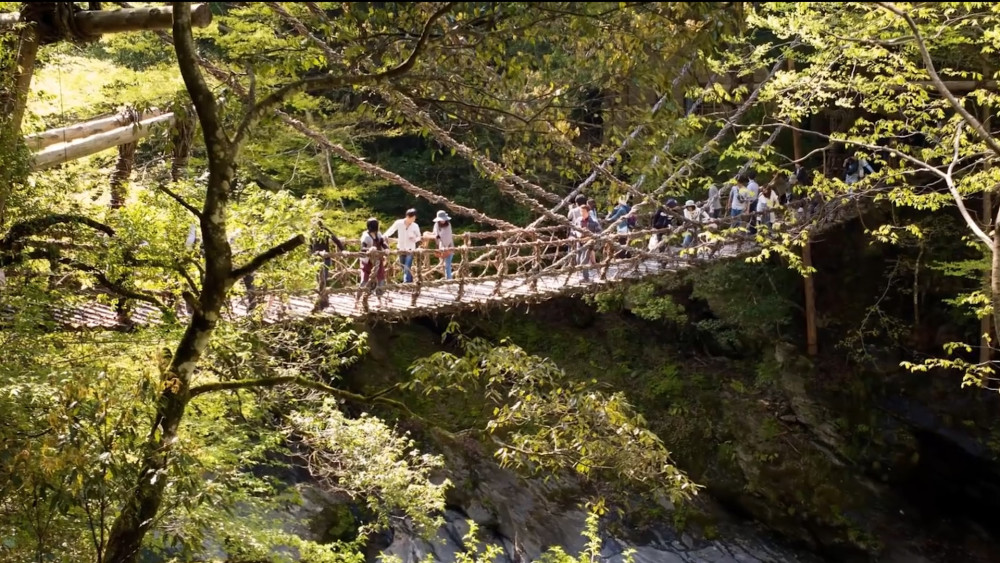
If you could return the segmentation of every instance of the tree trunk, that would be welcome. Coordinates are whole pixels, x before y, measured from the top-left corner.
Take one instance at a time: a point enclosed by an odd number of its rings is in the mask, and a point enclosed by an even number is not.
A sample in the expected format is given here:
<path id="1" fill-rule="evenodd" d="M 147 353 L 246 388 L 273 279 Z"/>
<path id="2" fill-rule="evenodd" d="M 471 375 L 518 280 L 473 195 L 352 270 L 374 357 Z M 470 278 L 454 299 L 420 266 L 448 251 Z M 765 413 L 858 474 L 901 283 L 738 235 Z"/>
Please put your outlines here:
<path id="1" fill-rule="evenodd" d="M 0 120 L 0 148 L 10 156 L 15 153 L 20 136 L 20 130 L 39 45 L 39 38 L 36 26 L 29 23 L 16 38 L 7 38 L 0 40 L 0 50 L 16 51 L 16 56 L 12 58 L 11 65 L 0 69 Z M 12 185 L 0 185 L 0 229 L 5 225 L 7 212 L 7 203 Z"/>
<path id="2" fill-rule="evenodd" d="M 1000 214 L 994 218 L 994 227 L 992 239 L 993 243 L 990 276 L 990 291 L 994 332 L 1000 328 L 1000 227 Z M 1000 335 L 993 333 L 994 342 Z"/>
<path id="3" fill-rule="evenodd" d="M 993 315 L 984 315 L 981 320 L 981 327 L 980 331 L 981 337 L 979 362 L 984 364 L 992 360 L 992 342 L 995 338 L 993 332 L 994 328 Z M 983 286 L 985 291 L 989 291 L 995 297 L 990 301 L 995 303 L 996 289 L 991 287 L 991 279 L 995 280 L 997 275 L 996 252 L 987 247 L 986 252 L 992 252 L 992 266 L 990 271 L 984 273 Z M 990 233 L 992 214 L 992 192 L 988 189 L 983 196 L 983 229 L 986 233 Z M 996 234 L 994 234 L 994 248 L 996 248 L 997 242 Z"/>
<path id="4" fill-rule="evenodd" d="M 993 341 L 995 341 L 994 329 L 998 326 L 993 320 L 993 315 L 984 315 L 981 320 L 980 336 L 981 335 L 979 362 L 985 364 L 991 361 Z M 993 234 L 993 248 L 986 248 L 985 252 L 991 253 L 991 270 L 983 274 L 983 290 L 990 293 L 995 315 L 997 294 L 994 285 L 997 275 L 997 245 L 997 235 Z M 996 186 L 990 186 L 983 194 L 981 219 L 983 231 L 989 235 L 991 228 L 996 228 L 1000 223 L 996 222 L 991 223 L 993 215 L 993 202 L 992 193 Z M 988 125 L 991 116 L 989 107 L 984 105 L 980 111 L 980 118 L 983 125 Z M 990 168 L 990 161 L 986 160 L 985 168 Z M 991 68 L 985 68 L 984 71 L 991 72 Z"/>
<path id="5" fill-rule="evenodd" d="M 137 559 L 144 535 L 149 531 L 162 503 L 172 445 L 175 443 L 188 401 L 192 374 L 208 346 L 232 283 L 230 277 L 232 269 L 231 254 L 226 235 L 225 212 L 225 198 L 216 199 L 208 197 L 200 225 L 204 237 L 206 274 L 198 309 L 194 313 L 186 331 L 177 347 L 171 364 L 163 379 L 164 388 L 160 396 L 152 429 L 148 438 L 134 494 L 128 499 L 112 528 L 109 538 L 106 559 L 107 563 L 134 563 Z M 217 162 L 210 170 L 208 193 L 223 193 L 231 180 L 230 167 Z"/>
<path id="6" fill-rule="evenodd" d="M 805 275 L 803 280 L 807 347 L 808 356 L 818 356 L 818 342 L 816 321 L 814 280 L 811 271 Z M 800 161 L 804 154 L 800 130 L 792 129 L 793 150 L 794 160 Z M 807 240 L 802 250 L 802 256 L 803 266 L 810 271 L 813 265 L 811 254 L 811 241 Z M 796 63 L 790 57 L 787 62 L 787 69 L 794 72 Z"/>
<path id="7" fill-rule="evenodd" d="M 169 368 L 165 375 L 153 425 L 146 446 L 133 495 L 128 498 L 113 526 L 109 537 L 106 561 L 110 563 L 133 563 L 137 560 L 144 536 L 150 530 L 162 504 L 172 446 L 176 440 L 189 398 L 192 374 L 208 346 L 233 282 L 232 255 L 226 232 L 226 210 L 231 183 L 235 173 L 234 162 L 237 152 L 230 147 L 222 127 L 214 97 L 198 67 L 192 33 L 189 3 L 177 2 L 177 19 L 173 23 L 173 35 L 178 64 L 201 124 L 209 162 L 209 176 L 204 205 L 199 219 L 203 239 L 205 272 L 198 306 L 175 352 Z"/>

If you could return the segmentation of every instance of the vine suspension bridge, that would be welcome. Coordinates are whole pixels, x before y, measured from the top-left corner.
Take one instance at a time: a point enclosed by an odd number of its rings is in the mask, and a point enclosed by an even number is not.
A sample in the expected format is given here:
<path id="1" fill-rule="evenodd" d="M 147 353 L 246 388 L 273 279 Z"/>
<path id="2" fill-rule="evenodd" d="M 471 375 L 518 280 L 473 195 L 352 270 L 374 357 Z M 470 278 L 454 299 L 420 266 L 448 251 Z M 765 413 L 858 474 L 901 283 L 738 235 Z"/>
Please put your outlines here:
<path id="1" fill-rule="evenodd" d="M 558 295 L 590 292 L 618 284 L 674 273 L 705 263 L 751 255 L 771 236 L 784 237 L 783 243 L 807 239 L 848 218 L 855 207 L 840 199 L 816 207 L 806 200 L 767 212 L 777 217 L 773 229 L 751 232 L 745 227 L 749 214 L 700 222 L 687 221 L 679 212 L 672 215 L 673 226 L 665 229 L 638 228 L 621 235 L 612 223 L 599 233 L 584 232 L 570 223 L 562 208 L 599 178 L 640 202 L 632 210 L 659 208 L 666 193 L 681 178 L 689 175 L 754 104 L 760 89 L 787 61 L 779 58 L 769 70 L 761 68 L 755 90 L 725 118 L 711 139 L 655 189 L 641 190 L 645 175 L 629 185 L 609 171 L 648 124 L 638 124 L 617 149 L 601 163 L 577 150 L 594 171 L 565 197 L 538 186 L 454 139 L 411 99 L 398 92 L 373 90 L 414 124 L 423 127 L 438 142 L 490 174 L 501 193 L 534 212 L 537 219 L 523 228 L 455 203 L 371 163 L 284 112 L 276 111 L 279 119 L 337 157 L 429 201 L 496 230 L 488 232 L 457 233 L 453 259 L 454 277 L 446 280 L 438 249 L 419 247 L 413 251 L 412 282 L 399 283 L 398 250 L 357 251 L 359 240 L 344 240 L 347 249 L 321 257 L 324 282 L 306 294 L 247 285 L 246 294 L 232 297 L 224 314 L 235 319 L 255 314 L 264 322 L 319 316 L 390 319 L 539 301 Z M 172 180 L 179 180 L 188 161 L 194 128 L 189 107 L 181 111 L 125 108 L 121 113 L 24 137 L 32 153 L 31 168 L 38 171 L 117 147 L 118 159 L 111 177 L 112 210 L 125 206 L 124 183 L 132 172 L 137 141 L 169 126 L 173 153 Z M 107 290 L 103 294 L 118 305 L 107 305 L 91 297 L 52 309 L 52 320 L 66 328 L 115 328 L 159 323 L 164 313 L 186 316 L 185 302 L 176 297 L 142 299 Z M 169 9 L 121 9 L 104 16 L 76 8 L 65 17 L 90 23 L 92 35 L 144 29 L 164 30 L 173 19 Z M 385 259 L 387 283 L 380 288 L 359 286 L 359 261 Z M 661 110 L 692 70 L 689 62 L 649 111 L 650 118 Z M 202 68 L 243 96 L 248 93 L 231 75 L 203 60 Z M 716 81 L 713 75 L 703 86 L 703 93 L 677 119 L 692 117 Z M 212 17 L 204 4 L 192 7 L 194 26 L 204 27 Z M 787 123 L 778 123 L 761 147 L 770 146 Z M 584 248 L 596 258 L 586 265 L 575 259 Z M 670 136 L 651 164 L 669 151 L 676 134 Z M 159 188 L 197 215 L 198 211 L 163 187 Z M 686 232 L 693 236 L 695 244 L 682 248 L 680 242 Z M 22 64 L 27 77 L 27 85 L 33 65 Z M 652 236 L 660 239 L 659 245 L 646 245 Z"/>
<path id="2" fill-rule="evenodd" d="M 635 230 L 627 235 L 595 235 L 581 239 L 568 237 L 562 228 L 460 234 L 463 243 L 454 248 L 454 277 L 447 280 L 436 249 L 420 248 L 413 250 L 412 282 L 400 283 L 399 250 L 329 252 L 327 290 L 295 293 L 280 290 L 254 289 L 233 297 L 224 316 L 235 319 L 257 314 L 265 324 L 318 316 L 331 316 L 361 319 L 393 320 L 417 316 L 443 314 L 481 308 L 535 303 L 561 295 L 590 293 L 615 285 L 672 274 L 723 260 L 749 256 L 761 250 L 755 236 L 729 218 L 714 221 L 718 229 L 702 233 L 701 242 L 685 248 L 679 246 L 685 227 Z M 850 218 L 856 211 L 853 204 L 838 200 L 819 208 L 807 220 L 790 208 L 787 214 L 791 221 L 777 225 L 772 234 L 799 235 L 808 229 L 810 237 Z M 114 306 L 94 302 L 84 305 L 64 307 L 53 311 L 53 319 L 68 328 L 116 328 L 124 324 Z M 359 286 L 359 262 L 363 258 L 386 261 L 387 281 L 379 291 L 373 285 Z M 162 310 L 141 301 L 131 310 L 128 323 L 138 325 L 157 323 Z M 593 249 L 599 259 L 589 264 L 577 264 L 578 244 Z M 650 250 L 646 243 L 653 236 L 661 237 L 658 249 Z M 187 316 L 180 301 L 175 311 L 180 317 Z M 343 241 L 348 246 L 358 246 L 356 241 Z M 583 278 L 584 269 L 590 272 L 589 281 Z"/>

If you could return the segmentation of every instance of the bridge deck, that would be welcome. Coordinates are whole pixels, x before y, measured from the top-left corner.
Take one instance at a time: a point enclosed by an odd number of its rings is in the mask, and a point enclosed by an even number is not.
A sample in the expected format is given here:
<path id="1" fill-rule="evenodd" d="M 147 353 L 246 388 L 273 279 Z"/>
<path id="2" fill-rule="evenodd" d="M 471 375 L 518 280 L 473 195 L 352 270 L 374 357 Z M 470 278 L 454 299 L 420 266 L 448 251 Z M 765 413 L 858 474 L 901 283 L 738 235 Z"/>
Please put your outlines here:
<path id="1" fill-rule="evenodd" d="M 358 288 L 357 258 L 370 255 L 358 252 L 342 252 L 332 255 L 331 281 L 337 281 L 327 292 L 325 307 L 319 308 L 320 296 L 316 291 L 295 294 L 260 291 L 255 292 L 256 305 L 252 312 L 267 324 L 310 317 L 370 318 L 391 321 L 415 316 L 445 314 L 450 312 L 541 301 L 557 295 L 588 293 L 616 283 L 666 274 L 698 265 L 753 254 L 760 249 L 754 239 L 738 234 L 724 242 L 704 242 L 680 256 L 677 246 L 666 246 L 661 253 L 632 248 L 630 257 L 600 261 L 591 267 L 590 281 L 584 281 L 580 266 L 569 265 L 573 250 L 555 250 L 552 255 L 544 254 L 568 242 L 554 238 L 525 243 L 508 241 L 492 246 L 469 247 L 469 235 L 465 235 L 466 245 L 456 249 L 463 255 L 463 263 L 479 270 L 470 275 L 463 267 L 453 280 L 440 280 L 440 263 L 434 272 L 414 266 L 416 277 L 425 272 L 425 283 L 400 283 L 391 277 L 381 296 Z M 120 329 L 124 326 L 112 306 L 96 302 L 61 306 L 53 311 L 53 320 L 66 329 Z M 856 215 L 857 208 L 849 199 L 827 203 L 827 211 L 793 227 L 791 235 L 808 225 L 811 233 L 821 232 Z M 141 301 L 130 308 L 129 324 L 139 326 L 160 323 L 163 314 L 157 309 Z M 248 316 L 247 295 L 232 297 L 222 316 L 232 320 Z M 648 232 L 638 231 L 627 236 L 636 240 L 648 240 Z M 432 250 L 417 250 L 426 265 Z M 606 240 L 594 239 L 597 248 L 618 236 L 610 235 Z M 493 257 L 499 264 L 472 259 L 474 251 L 483 260 Z M 386 252 L 387 262 L 393 263 L 399 252 Z M 612 248 L 605 246 L 601 256 L 612 256 Z M 179 317 L 187 317 L 186 311 L 176 311 Z"/>
<path id="2" fill-rule="evenodd" d="M 381 298 L 373 294 L 357 295 L 364 292 L 339 290 L 328 295 L 328 307 L 315 311 L 319 295 L 315 292 L 302 295 L 264 295 L 259 298 L 258 311 L 264 322 L 272 323 L 314 316 L 334 316 L 357 319 L 376 318 L 391 320 L 426 314 L 431 315 L 466 309 L 480 308 L 503 303 L 524 303 L 542 300 L 556 295 L 590 292 L 623 280 L 635 280 L 685 269 L 706 260 L 678 260 L 675 252 L 666 252 L 663 260 L 649 259 L 638 261 L 634 259 L 612 260 L 604 273 L 605 264 L 596 264 L 590 274 L 590 281 L 584 281 L 582 273 L 573 270 L 546 272 L 537 275 L 534 288 L 528 275 L 512 276 L 502 280 L 470 280 L 461 285 L 457 279 L 448 284 L 417 288 L 416 284 L 388 283 Z M 68 329 L 114 329 L 120 325 L 113 307 L 97 302 L 75 307 L 64 308 L 55 312 L 54 318 Z M 139 303 L 131 311 L 132 324 L 145 325 L 159 322 L 160 312 L 149 304 Z M 248 314 L 245 296 L 233 298 L 224 316 L 231 319 L 244 317 Z M 734 243 L 722 247 L 712 255 L 711 262 L 740 255 L 740 248 Z"/>

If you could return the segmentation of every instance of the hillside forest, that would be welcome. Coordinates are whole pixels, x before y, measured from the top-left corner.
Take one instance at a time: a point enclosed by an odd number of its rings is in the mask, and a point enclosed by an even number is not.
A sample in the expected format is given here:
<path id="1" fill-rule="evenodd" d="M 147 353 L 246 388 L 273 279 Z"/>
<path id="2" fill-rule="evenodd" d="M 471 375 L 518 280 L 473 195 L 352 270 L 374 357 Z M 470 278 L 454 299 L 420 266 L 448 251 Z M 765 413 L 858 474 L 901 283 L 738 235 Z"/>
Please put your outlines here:
<path id="1" fill-rule="evenodd" d="M 1000 4 L 983 2 L 207 2 L 0 2 L 0 560 L 13 562 L 348 562 L 845 561 L 1000 561 L 1000 378 L 997 367 L 1000 314 L 1000 137 L 997 133 Z M 476 298 L 476 276 L 498 288 Z M 407 306 L 385 307 L 392 295 L 406 295 Z M 282 313 L 301 301 L 303 314 Z"/>

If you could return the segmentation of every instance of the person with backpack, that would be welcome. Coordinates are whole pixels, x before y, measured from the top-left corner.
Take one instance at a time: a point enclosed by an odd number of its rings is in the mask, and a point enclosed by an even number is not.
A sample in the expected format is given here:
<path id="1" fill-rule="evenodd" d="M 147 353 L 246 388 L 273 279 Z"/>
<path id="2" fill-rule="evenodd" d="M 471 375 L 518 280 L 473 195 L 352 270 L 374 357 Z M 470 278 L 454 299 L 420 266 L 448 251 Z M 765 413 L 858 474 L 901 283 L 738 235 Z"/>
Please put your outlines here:
<path id="1" fill-rule="evenodd" d="M 590 208 L 585 202 L 580 208 L 579 218 L 575 222 L 571 235 L 573 238 L 580 239 L 576 244 L 576 264 L 582 266 L 588 266 L 594 264 L 594 252 L 593 248 L 587 246 L 583 239 L 586 233 L 596 234 L 600 232 L 599 224 L 592 218 L 589 212 Z M 590 282 L 590 269 L 583 269 L 582 274 L 584 282 Z"/>
<path id="2" fill-rule="evenodd" d="M 384 290 L 384 286 L 386 282 L 386 274 L 385 267 L 386 261 L 384 256 L 379 256 L 376 263 L 374 257 L 362 257 L 360 261 L 361 265 L 361 288 L 372 285 L 370 281 L 372 270 L 376 269 L 375 290 L 377 295 L 381 295 Z M 389 247 L 387 240 L 379 231 L 379 221 L 374 218 L 368 218 L 366 225 L 366 230 L 362 235 L 360 240 L 362 252 L 387 251 Z"/>
<path id="3" fill-rule="evenodd" d="M 746 179 L 743 175 L 739 175 L 730 189 L 730 194 L 728 202 L 728 213 L 732 218 L 737 218 L 743 214 L 748 202 L 748 194 L 746 186 Z M 735 227 L 740 224 L 740 220 L 736 219 L 733 223 Z"/>
<path id="4" fill-rule="evenodd" d="M 599 222 L 599 216 L 598 214 L 596 200 L 590 197 L 587 201 L 587 205 L 590 211 L 590 215 L 594 220 Z"/>
<path id="5" fill-rule="evenodd" d="M 570 222 L 574 224 L 579 221 L 581 205 L 582 206 L 587 204 L 587 197 L 579 193 L 574 200 L 574 204 L 570 208 L 567 214 L 567 217 Z"/>
<path id="6" fill-rule="evenodd" d="M 662 230 L 670 227 L 670 216 L 665 205 L 660 205 L 654 213 L 651 219 L 651 227 L 655 230 Z M 663 233 L 653 233 L 648 243 L 648 251 L 656 251 L 664 237 Z"/>
<path id="7" fill-rule="evenodd" d="M 764 223 L 770 231 L 777 218 L 774 210 L 781 206 L 779 197 L 769 184 L 762 188 L 756 204 L 756 210 L 759 216 L 759 221 Z"/>

